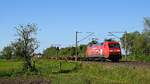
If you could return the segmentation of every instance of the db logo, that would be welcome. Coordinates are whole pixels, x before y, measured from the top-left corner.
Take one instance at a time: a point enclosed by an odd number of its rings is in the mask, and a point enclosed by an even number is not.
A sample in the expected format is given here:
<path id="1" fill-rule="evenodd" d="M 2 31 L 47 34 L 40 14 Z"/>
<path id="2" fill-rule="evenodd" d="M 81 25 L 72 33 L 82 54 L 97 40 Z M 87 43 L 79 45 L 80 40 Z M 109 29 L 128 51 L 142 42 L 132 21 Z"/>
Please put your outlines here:
<path id="1" fill-rule="evenodd" d="M 103 54 L 103 50 L 101 48 L 100 50 L 96 50 L 96 54 L 97 53 L 101 55 Z"/>

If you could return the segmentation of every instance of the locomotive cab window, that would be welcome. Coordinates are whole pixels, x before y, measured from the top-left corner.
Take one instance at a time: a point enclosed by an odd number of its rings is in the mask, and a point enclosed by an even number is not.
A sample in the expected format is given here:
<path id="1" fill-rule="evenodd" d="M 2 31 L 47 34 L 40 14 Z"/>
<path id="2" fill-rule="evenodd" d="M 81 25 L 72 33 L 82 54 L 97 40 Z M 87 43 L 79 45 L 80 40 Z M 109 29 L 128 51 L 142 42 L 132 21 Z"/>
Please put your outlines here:
<path id="1" fill-rule="evenodd" d="M 109 48 L 120 48 L 120 45 L 118 44 L 109 44 Z"/>
<path id="2" fill-rule="evenodd" d="M 104 43 L 100 43 L 101 47 L 103 44 Z"/>

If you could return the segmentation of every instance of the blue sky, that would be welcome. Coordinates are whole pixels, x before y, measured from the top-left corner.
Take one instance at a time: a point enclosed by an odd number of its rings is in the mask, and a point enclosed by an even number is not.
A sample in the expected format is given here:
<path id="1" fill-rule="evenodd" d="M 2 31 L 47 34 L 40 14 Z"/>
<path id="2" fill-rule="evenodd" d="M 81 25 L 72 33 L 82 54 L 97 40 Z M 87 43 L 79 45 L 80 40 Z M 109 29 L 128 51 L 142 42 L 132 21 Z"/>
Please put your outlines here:
<path id="1" fill-rule="evenodd" d="M 37 37 L 40 43 L 40 48 L 37 50 L 41 52 L 44 49 L 48 47 L 52 44 L 61 44 L 66 46 L 69 45 L 74 44 L 75 38 L 75 31 L 79 31 L 83 32 L 79 35 L 79 39 L 80 39 L 87 35 L 86 32 L 95 32 L 95 36 L 99 38 L 101 42 L 104 38 L 108 38 L 107 33 L 107 32 L 114 31 L 125 31 L 132 32 L 136 30 L 141 31 L 142 31 L 143 27 L 143 17 L 145 17 L 150 16 L 150 4 L 149 6 L 150 0 L 0 0 L 0 50 L 5 46 L 7 45 L 16 38 L 15 35 L 15 31 L 14 27 L 18 25 L 19 24 L 36 23 L 38 25 L 39 29 Z M 80 43 L 86 43 L 90 40 L 88 39 Z M 116 35 L 121 36 L 121 33 Z"/>

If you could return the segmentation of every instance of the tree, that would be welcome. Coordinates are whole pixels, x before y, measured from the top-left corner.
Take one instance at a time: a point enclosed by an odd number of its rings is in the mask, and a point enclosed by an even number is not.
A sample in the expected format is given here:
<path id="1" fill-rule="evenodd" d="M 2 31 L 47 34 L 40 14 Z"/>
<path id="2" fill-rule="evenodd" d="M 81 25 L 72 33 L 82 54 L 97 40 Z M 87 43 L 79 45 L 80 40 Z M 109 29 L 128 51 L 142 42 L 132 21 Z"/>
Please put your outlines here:
<path id="1" fill-rule="evenodd" d="M 46 58 L 54 56 L 57 56 L 57 48 L 55 47 L 50 47 L 46 49 L 43 51 L 43 56 Z"/>
<path id="2" fill-rule="evenodd" d="M 127 46 L 126 45 L 127 52 L 128 54 L 139 53 L 142 51 L 141 48 L 142 48 L 141 45 L 143 45 L 138 43 L 143 43 L 143 38 L 142 40 L 143 37 L 141 33 L 137 31 L 133 32 L 124 34 L 121 38 L 121 43 L 123 48 L 125 49 L 125 43 Z M 139 51 L 140 48 L 140 52 Z M 125 41 L 125 39 L 126 39 L 126 40 Z"/>
<path id="3" fill-rule="evenodd" d="M 11 45 L 13 49 L 13 54 L 15 59 L 22 59 L 23 53 L 22 55 L 21 49 L 22 47 L 18 45 L 20 43 L 16 41 L 17 42 L 12 42 Z"/>
<path id="4" fill-rule="evenodd" d="M 12 58 L 13 56 L 13 50 L 12 46 L 9 45 L 9 46 L 4 47 L 1 53 L 1 56 L 4 56 L 2 57 L 8 60 Z"/>
<path id="5" fill-rule="evenodd" d="M 38 43 L 35 37 L 34 39 L 34 37 L 36 34 L 38 28 L 37 27 L 35 24 L 29 24 L 25 25 L 20 25 L 16 27 L 17 33 L 18 38 L 17 39 L 16 44 L 14 44 L 15 48 L 15 50 L 20 50 L 15 52 L 17 52 L 16 55 L 20 55 L 24 62 L 23 69 L 23 70 L 28 71 L 34 71 L 35 69 L 34 65 L 32 63 L 32 59 L 31 59 L 34 52 L 38 47 Z"/>
<path id="6" fill-rule="evenodd" d="M 4 58 L 2 54 L 2 50 L 0 53 L 0 59 L 3 59 Z"/>
<path id="7" fill-rule="evenodd" d="M 129 54 L 140 55 L 138 54 L 145 55 L 150 55 L 150 18 L 149 17 L 145 17 L 147 18 L 144 18 L 144 29 L 142 33 L 141 33 L 137 31 L 125 34 L 123 36 L 121 39 L 121 40 L 123 47 L 124 49 L 125 47 L 125 36 L 126 38 L 127 50 Z"/>
<path id="8" fill-rule="evenodd" d="M 75 50 L 77 49 L 75 47 L 71 47 L 70 50 L 70 54 L 71 56 L 75 56 L 76 54 Z"/>
<path id="9" fill-rule="evenodd" d="M 87 45 L 83 45 L 83 44 L 79 46 L 79 56 L 83 56 L 81 57 L 85 56 L 85 53 Z"/>
<path id="10" fill-rule="evenodd" d="M 43 51 L 43 57 L 48 58 L 48 57 L 52 57 L 53 55 L 53 57 L 60 56 L 75 56 L 76 52 L 75 54 L 75 47 L 69 47 L 59 48 L 59 49 L 56 47 L 50 47 L 48 48 Z M 77 47 L 79 48 L 79 54 L 80 56 L 84 56 L 85 50 L 86 49 L 86 45 L 81 45 Z"/>

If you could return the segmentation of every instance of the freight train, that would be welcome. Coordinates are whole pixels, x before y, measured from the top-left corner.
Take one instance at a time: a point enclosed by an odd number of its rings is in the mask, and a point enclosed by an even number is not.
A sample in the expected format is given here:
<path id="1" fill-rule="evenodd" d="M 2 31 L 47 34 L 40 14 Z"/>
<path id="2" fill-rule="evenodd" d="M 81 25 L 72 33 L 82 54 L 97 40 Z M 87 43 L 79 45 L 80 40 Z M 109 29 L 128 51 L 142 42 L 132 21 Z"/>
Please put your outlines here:
<path id="1" fill-rule="evenodd" d="M 121 60 L 121 50 L 119 42 L 113 41 L 105 41 L 105 42 L 93 44 L 89 44 L 87 47 L 85 54 L 86 53 L 85 59 L 86 58 L 88 60 L 94 60 L 96 59 L 101 60 L 105 60 L 103 61 L 107 60 L 111 60 L 113 62 L 118 62 L 119 60 L 120 58 Z"/>
<path id="2" fill-rule="evenodd" d="M 120 60 L 122 56 L 121 55 L 121 50 L 119 42 L 113 41 L 107 40 L 109 41 L 105 41 L 101 43 L 91 43 L 88 45 L 87 46 L 85 52 L 85 56 L 82 57 L 78 56 L 74 56 L 58 57 L 49 57 L 49 59 L 65 60 L 73 60 L 88 61 L 94 61 L 92 60 L 104 61 L 109 60 L 113 62 L 119 62 L 119 60 Z"/>

